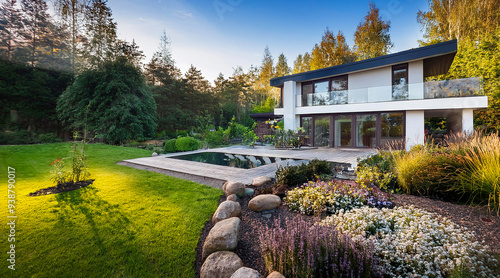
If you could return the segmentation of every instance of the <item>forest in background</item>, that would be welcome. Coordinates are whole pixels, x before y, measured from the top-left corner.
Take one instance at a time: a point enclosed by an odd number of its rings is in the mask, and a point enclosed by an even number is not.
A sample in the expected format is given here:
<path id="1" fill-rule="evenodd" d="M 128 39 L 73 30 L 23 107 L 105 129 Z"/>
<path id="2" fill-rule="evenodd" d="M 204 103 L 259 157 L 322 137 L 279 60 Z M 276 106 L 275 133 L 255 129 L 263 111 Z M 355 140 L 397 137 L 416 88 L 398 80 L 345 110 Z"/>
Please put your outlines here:
<path id="1" fill-rule="evenodd" d="M 51 0 L 55 14 L 49 14 L 49 6 L 45 0 L 7 0 L 2 3 L 0 17 L 0 96 L 2 100 L 0 143 L 31 143 L 67 137 L 70 131 L 88 129 L 96 138 L 109 143 L 122 143 L 133 140 L 174 138 L 184 134 L 204 134 L 209 137 L 230 127 L 241 130 L 252 127 L 251 113 L 272 112 L 279 99 L 279 89 L 269 86 L 270 78 L 338 65 L 388 54 L 393 46 L 390 37 L 390 21 L 383 21 L 376 6 L 371 2 L 365 18 L 361 19 L 354 35 L 354 46 L 349 46 L 342 31 L 326 28 L 321 40 L 312 47 L 311 51 L 298 55 L 290 67 L 283 53 L 275 60 L 266 46 L 261 64 L 245 70 L 236 65 L 232 76 L 226 77 L 220 74 L 213 84 L 204 78 L 202 72 L 193 65 L 183 74 L 177 67 L 171 53 L 168 33 L 159 34 L 159 46 L 150 61 L 144 61 L 145 56 L 135 41 L 128 42 L 116 37 L 117 26 L 106 0 Z M 490 98 L 490 108 L 476 114 L 476 125 L 490 129 L 500 130 L 500 2 L 493 0 L 428 0 L 429 10 L 419 12 L 416 16 L 422 28 L 423 38 L 419 45 L 426 45 L 457 38 L 459 42 L 459 50 L 449 73 L 431 79 L 448 79 L 479 76 L 483 77 L 485 92 Z M 242 135 L 234 130 L 231 136 Z"/>

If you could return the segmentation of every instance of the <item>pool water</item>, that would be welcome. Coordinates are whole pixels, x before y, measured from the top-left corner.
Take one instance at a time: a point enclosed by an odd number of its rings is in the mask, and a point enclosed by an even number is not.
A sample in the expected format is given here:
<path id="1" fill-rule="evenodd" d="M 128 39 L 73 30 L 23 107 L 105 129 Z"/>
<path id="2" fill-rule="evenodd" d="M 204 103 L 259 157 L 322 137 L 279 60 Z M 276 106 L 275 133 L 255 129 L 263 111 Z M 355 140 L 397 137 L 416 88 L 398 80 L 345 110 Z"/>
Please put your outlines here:
<path id="1" fill-rule="evenodd" d="M 287 160 L 287 158 L 272 157 L 260 156 L 242 155 L 225 153 L 211 152 L 203 152 L 199 153 L 167 157 L 169 158 L 185 160 L 212 164 L 217 165 L 225 166 L 248 169 L 254 168 L 265 165 L 271 164 L 283 160 Z"/>

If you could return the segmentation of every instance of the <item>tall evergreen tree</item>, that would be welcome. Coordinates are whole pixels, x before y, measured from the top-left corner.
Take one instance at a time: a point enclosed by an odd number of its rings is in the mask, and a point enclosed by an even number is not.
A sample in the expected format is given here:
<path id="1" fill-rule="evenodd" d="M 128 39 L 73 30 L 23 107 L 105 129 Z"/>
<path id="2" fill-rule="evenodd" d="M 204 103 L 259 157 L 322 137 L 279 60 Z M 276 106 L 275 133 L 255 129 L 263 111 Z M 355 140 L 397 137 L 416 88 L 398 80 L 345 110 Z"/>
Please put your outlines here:
<path id="1" fill-rule="evenodd" d="M 114 55 L 113 50 L 116 44 L 116 23 L 113 21 L 111 9 L 107 5 L 107 0 L 91 0 L 88 7 L 86 17 L 87 17 L 86 28 L 87 35 L 89 38 L 85 48 L 86 61 L 89 67 L 93 68 L 97 67 L 106 61 L 112 60 Z"/>
<path id="2" fill-rule="evenodd" d="M 70 46 L 70 59 L 71 71 L 75 72 L 79 66 L 78 63 L 80 56 L 81 49 L 81 44 L 85 39 L 83 33 L 84 19 L 87 7 L 87 0 L 53 0 L 56 12 L 64 22 L 69 28 Z"/>
<path id="3" fill-rule="evenodd" d="M 311 56 L 308 51 L 303 55 L 302 64 L 302 72 L 306 72 L 311 70 Z"/>
<path id="4" fill-rule="evenodd" d="M 27 46 L 29 50 L 27 60 L 32 68 L 36 65 L 41 56 L 47 53 L 43 48 L 45 47 L 47 42 L 46 40 L 51 34 L 51 18 L 48 12 L 48 7 L 45 0 L 21 0 L 21 7 L 24 14 L 24 25 L 26 29 L 25 37 Z"/>
<path id="5" fill-rule="evenodd" d="M 357 26 L 354 39 L 355 45 L 354 47 L 359 60 L 362 60 L 384 55 L 388 53 L 393 46 L 391 41 L 389 32 L 390 26 L 390 21 L 383 21 L 379 14 L 379 10 L 372 1 L 371 3 L 370 1 L 368 14 L 365 16 L 364 21 Z"/>
<path id="6" fill-rule="evenodd" d="M 21 42 L 23 29 L 23 25 L 22 18 L 20 12 L 17 7 L 17 0 L 7 0 L 2 3 L 1 7 L 0 18 L 0 56 L 7 58 L 5 59 L 11 62 L 15 48 L 20 46 Z"/>
<path id="7" fill-rule="evenodd" d="M 275 76 L 273 77 L 279 77 L 287 75 L 289 75 L 291 71 L 288 65 L 287 60 L 284 54 L 282 53 L 281 53 L 278 58 L 278 61 L 275 68 Z"/>
<path id="8" fill-rule="evenodd" d="M 209 82 L 202 76 L 201 70 L 196 69 L 192 64 L 185 74 L 186 83 L 190 86 L 195 90 L 199 92 L 208 93 L 211 91 L 211 86 Z"/>
<path id="9" fill-rule="evenodd" d="M 181 73 L 179 69 L 175 67 L 175 62 L 172 56 L 170 46 L 171 42 L 166 33 L 166 31 L 163 31 L 158 49 L 153 55 L 151 61 L 146 65 L 145 69 L 145 73 L 148 81 L 154 85 L 160 85 L 162 81 L 167 83 L 174 79 L 180 79 Z M 163 85 L 167 85 L 164 82 Z"/>

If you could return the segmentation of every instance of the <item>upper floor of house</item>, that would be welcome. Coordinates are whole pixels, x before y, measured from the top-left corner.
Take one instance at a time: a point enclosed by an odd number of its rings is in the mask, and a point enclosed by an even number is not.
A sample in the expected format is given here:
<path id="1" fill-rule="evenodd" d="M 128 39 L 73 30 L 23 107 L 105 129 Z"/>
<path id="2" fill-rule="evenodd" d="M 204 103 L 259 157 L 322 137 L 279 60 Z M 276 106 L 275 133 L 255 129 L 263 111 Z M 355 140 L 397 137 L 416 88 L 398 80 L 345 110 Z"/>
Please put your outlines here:
<path id="1" fill-rule="evenodd" d="M 338 109 L 339 105 L 380 103 L 385 102 L 400 102 L 390 104 L 396 106 L 406 105 L 404 101 L 437 99 L 479 96 L 484 95 L 480 78 L 470 78 L 425 82 L 426 78 L 447 73 L 452 63 L 457 50 L 457 40 L 445 42 L 395 53 L 374 58 L 312 71 L 275 78 L 270 81 L 271 85 L 281 88 L 281 94 L 280 107 L 275 110 L 275 114 L 283 114 L 283 107 L 289 106 L 298 107 L 311 107 L 304 110 L 308 111 L 317 106 L 330 106 L 333 110 Z M 321 111 L 327 112 L 327 107 L 317 107 Z"/>

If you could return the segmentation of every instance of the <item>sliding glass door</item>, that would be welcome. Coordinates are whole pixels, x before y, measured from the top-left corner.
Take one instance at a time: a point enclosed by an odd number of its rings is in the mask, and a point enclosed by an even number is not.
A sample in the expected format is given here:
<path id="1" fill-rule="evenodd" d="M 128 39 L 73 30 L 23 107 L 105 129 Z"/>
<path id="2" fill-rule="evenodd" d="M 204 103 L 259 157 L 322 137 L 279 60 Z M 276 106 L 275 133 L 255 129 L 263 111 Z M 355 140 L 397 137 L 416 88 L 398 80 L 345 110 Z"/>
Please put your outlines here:
<path id="1" fill-rule="evenodd" d="M 352 145 L 352 132 L 351 125 L 352 119 L 351 115 L 338 115 L 340 116 L 335 116 L 335 122 L 334 126 L 335 132 L 334 146 L 337 147 L 351 147 Z"/>
<path id="2" fill-rule="evenodd" d="M 314 119 L 314 146 L 318 147 L 322 147 L 329 146 L 330 144 L 330 116 L 315 116 Z"/>

